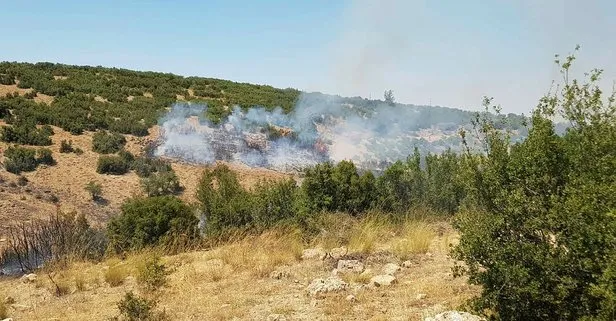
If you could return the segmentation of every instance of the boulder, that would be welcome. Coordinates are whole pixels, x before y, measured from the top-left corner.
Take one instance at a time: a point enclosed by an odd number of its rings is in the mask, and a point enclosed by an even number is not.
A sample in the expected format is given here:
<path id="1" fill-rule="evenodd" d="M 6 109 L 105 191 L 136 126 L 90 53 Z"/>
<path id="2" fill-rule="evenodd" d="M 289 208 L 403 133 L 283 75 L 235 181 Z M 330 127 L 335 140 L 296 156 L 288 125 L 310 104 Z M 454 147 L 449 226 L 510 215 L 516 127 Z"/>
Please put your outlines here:
<path id="1" fill-rule="evenodd" d="M 304 260 L 313 260 L 318 259 L 323 260 L 326 255 L 325 251 L 323 249 L 319 248 L 316 248 L 312 249 L 307 249 L 303 250 L 301 258 Z"/>
<path id="2" fill-rule="evenodd" d="M 342 258 L 348 254 L 348 249 L 345 247 L 341 247 L 337 248 L 332 248 L 329 252 L 329 256 L 334 259 L 337 260 Z"/>
<path id="3" fill-rule="evenodd" d="M 393 275 L 399 271 L 401 269 L 400 266 L 394 263 L 387 263 L 383 268 L 383 273 L 389 275 Z"/>
<path id="4" fill-rule="evenodd" d="M 402 264 L 402 267 L 407 268 L 409 268 L 413 266 L 413 263 L 411 261 L 407 260 L 408 261 L 404 261 Z"/>
<path id="5" fill-rule="evenodd" d="M 348 286 L 348 284 L 336 276 L 332 276 L 325 279 L 315 279 L 308 285 L 307 290 L 309 294 L 313 296 L 327 293 L 332 292 L 336 292 L 345 290 Z"/>
<path id="6" fill-rule="evenodd" d="M 390 275 L 379 275 L 372 277 L 370 281 L 370 284 L 376 287 L 384 286 L 388 286 L 393 284 L 397 282 L 397 280 L 394 276 Z"/>
<path id="7" fill-rule="evenodd" d="M 342 273 L 360 273 L 364 271 L 364 267 L 363 263 L 357 260 L 339 260 L 337 266 L 337 270 Z"/>
<path id="8" fill-rule="evenodd" d="M 31 274 L 26 274 L 21 277 L 22 282 L 28 283 L 32 283 L 36 281 L 37 279 L 37 275 L 33 273 L 29 273 Z"/>
<path id="9" fill-rule="evenodd" d="M 288 278 L 290 277 L 290 273 L 288 271 L 280 270 L 275 270 L 270 273 L 269 277 L 273 279 L 279 279 Z"/>
<path id="10" fill-rule="evenodd" d="M 428 317 L 423 320 L 425 321 L 485 321 L 485 319 L 481 317 L 465 312 L 454 311 L 447 311 L 437 315 L 433 317 Z"/>
<path id="11" fill-rule="evenodd" d="M 352 302 L 356 302 L 357 300 L 355 296 L 351 294 L 347 296 L 346 299 L 347 301 Z"/>

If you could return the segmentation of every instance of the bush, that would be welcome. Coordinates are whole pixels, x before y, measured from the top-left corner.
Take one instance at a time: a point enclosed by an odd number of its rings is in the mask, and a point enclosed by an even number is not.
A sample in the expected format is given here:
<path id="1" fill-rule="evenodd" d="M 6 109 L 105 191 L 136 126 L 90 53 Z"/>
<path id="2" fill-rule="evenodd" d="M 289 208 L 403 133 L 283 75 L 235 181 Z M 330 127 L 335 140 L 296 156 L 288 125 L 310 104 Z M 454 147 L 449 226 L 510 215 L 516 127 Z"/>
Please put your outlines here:
<path id="1" fill-rule="evenodd" d="M 9 143 L 13 143 L 38 146 L 48 146 L 52 144 L 50 136 L 54 133 L 50 126 L 45 126 L 41 128 L 36 128 L 35 124 L 18 124 L 20 125 L 8 126 L 3 126 L 1 132 L 0 131 L 2 141 Z"/>
<path id="2" fill-rule="evenodd" d="M 154 291 L 165 285 L 167 281 L 167 277 L 170 273 L 166 267 L 161 261 L 160 256 L 151 256 L 146 258 L 144 262 L 138 266 L 138 270 L 137 281 L 148 291 Z"/>
<path id="3" fill-rule="evenodd" d="M 105 131 L 98 131 L 93 135 L 92 146 L 93 151 L 102 154 L 108 154 L 115 153 L 119 151 L 123 148 L 126 143 L 124 136 L 118 133 L 109 133 Z"/>
<path id="4" fill-rule="evenodd" d="M 53 165 L 55 164 L 55 160 L 53 159 L 52 152 L 50 149 L 44 148 L 42 148 L 37 150 L 37 164 Z"/>
<path id="5" fill-rule="evenodd" d="M 112 287 L 116 287 L 122 285 L 129 274 L 127 269 L 124 265 L 120 265 L 110 266 L 105 272 L 103 276 L 104 280 Z"/>
<path id="6" fill-rule="evenodd" d="M 94 181 L 90 181 L 85 187 L 85 189 L 91 196 L 92 200 L 97 201 L 97 200 L 101 199 L 102 193 L 102 186 L 101 184 Z"/>
<path id="7" fill-rule="evenodd" d="M 163 312 L 156 311 L 157 302 L 152 299 L 143 298 L 136 296 L 131 292 L 127 292 L 121 301 L 117 304 L 120 316 L 114 319 L 116 320 L 135 321 L 160 321 L 169 320 L 170 318 Z"/>
<path id="8" fill-rule="evenodd" d="M 164 171 L 153 174 L 146 178 L 142 178 L 142 185 L 143 189 L 147 196 L 151 197 L 154 196 L 173 195 L 178 193 L 182 191 L 177 175 L 172 171 Z"/>
<path id="9" fill-rule="evenodd" d="M 122 158 L 126 163 L 132 166 L 132 165 L 135 160 L 135 156 L 131 153 L 130 152 L 123 149 L 119 151 L 118 156 Z"/>
<path id="10" fill-rule="evenodd" d="M 171 165 L 167 162 L 163 160 L 153 158 L 143 157 L 138 157 L 132 162 L 131 167 L 140 178 L 149 177 L 152 173 L 159 172 L 172 171 Z"/>
<path id="11" fill-rule="evenodd" d="M 101 174 L 122 175 L 128 172 L 129 166 L 124 159 L 118 156 L 107 156 L 103 155 L 99 157 L 97 164 L 97 173 Z"/>
<path id="12" fill-rule="evenodd" d="M 61 140 L 63 141 L 61 141 L 60 150 L 59 148 L 60 153 L 70 153 L 74 152 L 74 149 L 72 145 L 72 141 Z"/>
<path id="13" fill-rule="evenodd" d="M 178 238 L 195 239 L 198 235 L 197 225 L 198 221 L 194 214 L 193 209 L 174 196 L 161 196 L 146 198 L 135 198 L 127 200 L 122 206 L 121 214 L 112 218 L 107 227 L 108 235 L 112 244 L 117 251 L 132 249 L 139 249 L 150 246 L 170 244 Z"/>
<path id="14" fill-rule="evenodd" d="M 595 70 L 589 74 L 589 82 L 568 81 L 561 87 L 562 91 L 543 97 L 532 117 L 532 127 L 525 141 L 511 145 L 507 136 L 498 130 L 491 121 L 479 118 L 475 125 L 487 149 L 484 157 L 468 156 L 471 168 L 468 211 L 457 217 L 456 223 L 461 233 L 460 241 L 454 252 L 455 258 L 466 263 L 465 267 L 460 266 L 454 271 L 468 274 L 470 282 L 482 286 L 481 296 L 473 301 L 476 311 L 491 313 L 496 320 L 610 320 L 614 318 L 615 294 L 613 268 L 616 255 L 616 229 L 614 185 L 616 181 L 616 106 L 613 99 L 603 100 L 596 82 L 601 72 Z M 563 136 L 556 135 L 551 119 L 557 112 L 572 125 Z M 574 57 L 570 57 L 560 66 L 566 76 Z M 490 107 L 491 101 L 486 98 L 485 105 Z"/>
<path id="15" fill-rule="evenodd" d="M 4 166 L 7 171 L 12 173 L 17 174 L 21 173 L 22 171 L 26 172 L 35 170 L 38 164 L 38 163 L 35 157 L 36 151 L 32 149 L 22 147 L 14 146 L 10 146 L 4 153 L 5 159 Z"/>

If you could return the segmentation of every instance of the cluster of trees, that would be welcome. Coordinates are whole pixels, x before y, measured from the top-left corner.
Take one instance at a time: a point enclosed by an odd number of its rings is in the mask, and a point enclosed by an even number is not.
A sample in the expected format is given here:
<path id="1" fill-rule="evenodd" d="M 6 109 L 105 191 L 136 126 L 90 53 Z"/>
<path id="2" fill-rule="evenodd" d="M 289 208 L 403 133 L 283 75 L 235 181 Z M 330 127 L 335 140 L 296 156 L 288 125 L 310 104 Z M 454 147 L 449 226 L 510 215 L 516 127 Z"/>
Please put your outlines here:
<path id="1" fill-rule="evenodd" d="M 119 152 L 126 145 L 126 140 L 124 136 L 118 133 L 109 133 L 105 131 L 98 131 L 93 135 L 92 142 L 92 151 L 102 154 L 111 154 Z"/>
<path id="2" fill-rule="evenodd" d="M 12 126 L 2 126 L 0 129 L 0 138 L 3 142 L 27 145 L 40 146 L 48 146 L 52 144 L 50 136 L 53 135 L 53 129 L 47 125 L 37 128 L 34 123 L 20 122 L 19 124 L 15 124 Z"/>

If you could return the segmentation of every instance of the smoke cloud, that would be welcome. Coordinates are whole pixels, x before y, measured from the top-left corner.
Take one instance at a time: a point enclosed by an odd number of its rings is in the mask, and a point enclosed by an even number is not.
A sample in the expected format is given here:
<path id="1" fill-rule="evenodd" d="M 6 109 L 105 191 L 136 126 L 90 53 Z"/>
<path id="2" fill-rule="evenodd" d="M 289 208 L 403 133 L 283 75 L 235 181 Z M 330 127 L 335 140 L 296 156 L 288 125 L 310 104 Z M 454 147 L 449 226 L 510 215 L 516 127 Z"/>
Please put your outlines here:
<path id="1" fill-rule="evenodd" d="M 456 132 L 458 127 L 454 122 L 448 123 L 442 119 L 437 124 L 427 121 L 422 111 L 429 107 L 402 105 L 391 106 L 382 102 L 359 99 L 355 103 L 350 99 L 316 93 L 303 93 L 292 113 L 286 114 L 279 108 L 270 111 L 259 107 L 243 110 L 236 106 L 229 117 L 221 124 L 214 124 L 204 117 L 208 106 L 186 103 L 175 104 L 167 115 L 160 120 L 161 132 L 159 145 L 154 153 L 158 156 L 170 157 L 193 163 L 208 164 L 218 160 L 241 163 L 254 167 L 264 167 L 282 171 L 295 171 L 325 161 L 353 160 L 361 167 L 376 169 L 394 161 L 404 159 L 418 146 L 424 151 L 441 151 L 460 142 Z"/>

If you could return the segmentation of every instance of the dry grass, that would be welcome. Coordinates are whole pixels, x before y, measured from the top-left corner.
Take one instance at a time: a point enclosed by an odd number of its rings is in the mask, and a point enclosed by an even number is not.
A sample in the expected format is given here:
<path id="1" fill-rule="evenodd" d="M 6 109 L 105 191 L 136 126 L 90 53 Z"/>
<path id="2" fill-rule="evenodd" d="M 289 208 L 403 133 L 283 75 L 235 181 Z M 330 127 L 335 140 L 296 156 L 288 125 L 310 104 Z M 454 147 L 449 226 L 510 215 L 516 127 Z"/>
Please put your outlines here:
<path id="1" fill-rule="evenodd" d="M 398 238 L 393 240 L 392 251 L 396 256 L 403 260 L 405 260 L 416 254 L 424 254 L 429 250 L 433 240 L 436 235 L 432 227 L 428 224 L 422 221 L 416 221 L 412 220 L 405 223 L 402 229 L 401 236 Z"/>
<path id="2" fill-rule="evenodd" d="M 391 231 L 392 225 L 385 215 L 372 214 L 362 219 L 351 229 L 348 243 L 348 247 L 351 252 L 370 254 L 374 252 L 379 241 L 386 237 L 388 231 Z"/>
<path id="3" fill-rule="evenodd" d="M 208 251 L 198 251 L 162 258 L 164 264 L 172 268 L 166 286 L 156 294 L 160 303 L 158 308 L 167 312 L 173 320 L 265 320 L 270 313 L 284 315 L 287 319 L 310 320 L 418 320 L 446 309 L 454 309 L 477 292 L 477 288 L 467 285 L 465 279 L 454 279 L 451 274 L 452 259 L 447 256 L 446 247 L 455 237 L 454 230 L 440 228 L 447 223 L 428 223 L 418 220 L 403 225 L 384 220 L 385 224 L 374 217 L 359 220 L 343 216 L 337 216 L 326 219 L 341 225 L 327 226 L 325 238 L 318 235 L 312 245 L 327 239 L 337 246 L 352 246 L 357 249 L 372 250 L 372 254 L 358 255 L 367 268 L 378 274 L 383 264 L 398 260 L 389 253 L 395 243 L 411 235 L 418 235 L 417 231 L 429 230 L 433 237 L 429 245 L 430 256 L 417 254 L 412 259 L 416 264 L 397 273 L 398 283 L 389 287 L 372 288 L 359 286 L 369 282 L 372 273 L 340 275 L 351 286 L 347 291 L 327 295 L 316 299 L 306 295 L 306 287 L 313 279 L 329 277 L 334 266 L 329 260 L 299 260 L 306 236 L 292 229 L 277 229 L 257 235 L 238 234 Z M 134 275 L 146 258 L 157 253 L 144 252 L 130 255 L 123 260 L 111 259 L 99 264 L 83 263 L 71 263 L 59 273 L 57 279 L 68 282 L 74 290 L 80 276 L 84 281 L 85 287 L 59 298 L 49 294 L 49 282 L 42 273 L 38 279 L 44 281 L 40 287 L 17 280 L 0 280 L 0 288 L 8 290 L 3 294 L 16 298 L 16 304 L 29 307 L 11 313 L 15 319 L 40 320 L 56 319 L 69 320 L 104 320 L 118 314 L 116 304 L 129 291 L 142 292 L 138 283 L 128 276 Z M 372 227 L 378 237 L 362 245 L 358 235 L 367 235 Z M 288 271 L 292 277 L 276 279 L 267 277 L 271 271 Z M 110 274 L 119 281 L 115 287 L 95 285 L 96 280 L 108 282 Z M 352 303 L 345 298 L 352 293 L 355 299 Z M 427 297 L 418 299 L 420 293 Z"/>
<path id="4" fill-rule="evenodd" d="M 5 319 L 9 317 L 8 314 L 8 305 L 5 301 L 4 296 L 0 296 L 0 319 L 4 320 Z"/>
<path id="5" fill-rule="evenodd" d="M 116 287 L 122 285 L 127 277 L 129 276 L 129 269 L 126 265 L 122 264 L 118 264 L 111 266 L 105 271 L 103 275 L 104 281 L 112 287 Z"/>

